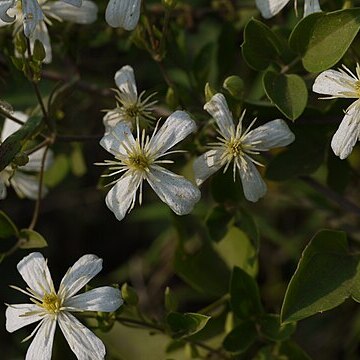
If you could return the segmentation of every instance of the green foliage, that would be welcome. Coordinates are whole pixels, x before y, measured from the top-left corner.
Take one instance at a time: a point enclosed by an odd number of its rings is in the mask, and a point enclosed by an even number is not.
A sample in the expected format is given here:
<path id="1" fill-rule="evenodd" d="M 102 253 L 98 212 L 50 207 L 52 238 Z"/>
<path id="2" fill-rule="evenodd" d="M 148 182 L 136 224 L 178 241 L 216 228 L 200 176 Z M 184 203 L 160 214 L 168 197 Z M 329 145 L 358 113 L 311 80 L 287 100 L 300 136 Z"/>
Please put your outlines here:
<path id="1" fill-rule="evenodd" d="M 241 353 L 247 350 L 250 345 L 255 342 L 257 334 L 256 328 L 254 322 L 250 320 L 242 320 L 225 338 L 223 344 L 224 348 L 228 351 L 234 353 Z"/>
<path id="2" fill-rule="evenodd" d="M 12 236 L 17 236 L 18 234 L 18 230 L 16 226 L 6 213 L 2 211 L 0 211 L 0 238 L 4 239 L 8 238 Z"/>
<path id="3" fill-rule="evenodd" d="M 291 48 L 302 56 L 302 61 L 305 69 L 311 72 L 319 72 L 327 69 L 336 64 L 344 55 L 352 43 L 360 28 L 360 9 L 346 9 L 329 13 L 317 13 L 309 15 L 297 24 L 292 33 L 289 41 Z"/>
<path id="4" fill-rule="evenodd" d="M 297 119 L 303 112 L 307 104 L 308 94 L 305 83 L 300 76 L 293 74 L 289 75 L 285 74 L 277 73 L 273 71 L 267 71 L 264 76 L 263 81 L 265 91 L 267 96 L 278 109 L 289 119 L 293 121 Z"/>
<path id="5" fill-rule="evenodd" d="M 173 337 L 176 339 L 186 338 L 187 337 L 195 334 L 202 330 L 206 325 L 210 318 L 211 317 L 200 314 L 192 313 L 187 313 L 183 314 L 176 312 L 172 312 L 167 315 L 166 321 L 169 328 Z"/>
<path id="6" fill-rule="evenodd" d="M 21 229 L 19 233 L 19 238 L 21 241 L 21 245 L 20 243 L 19 248 L 24 249 L 43 248 L 48 246 L 48 245 L 45 239 L 42 235 L 35 231 L 30 229 Z"/>

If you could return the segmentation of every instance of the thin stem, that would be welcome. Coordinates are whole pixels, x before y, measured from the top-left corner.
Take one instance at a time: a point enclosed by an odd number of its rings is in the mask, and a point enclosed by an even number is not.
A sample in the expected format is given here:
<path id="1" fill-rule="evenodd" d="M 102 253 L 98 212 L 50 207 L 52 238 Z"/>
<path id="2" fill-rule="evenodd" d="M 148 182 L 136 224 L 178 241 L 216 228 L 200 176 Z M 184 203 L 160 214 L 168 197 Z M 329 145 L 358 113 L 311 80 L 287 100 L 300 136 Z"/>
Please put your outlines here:
<path id="1" fill-rule="evenodd" d="M 11 114 L 0 113 L 0 115 L 1 115 L 5 118 L 7 118 L 11 120 L 20 125 L 24 125 L 25 123 L 25 122 L 15 117 Z"/>
<path id="2" fill-rule="evenodd" d="M 50 144 L 49 140 L 47 145 L 46 145 L 44 153 L 42 158 L 39 179 L 39 185 L 38 194 L 34 210 L 33 215 L 31 222 L 29 226 L 29 229 L 33 230 L 35 228 L 39 215 L 41 203 L 43 187 L 43 182 L 45 166 L 46 157 L 49 149 Z"/>
<path id="3" fill-rule="evenodd" d="M 27 151 L 26 150 L 26 155 L 30 155 L 35 152 L 49 144 L 50 140 L 51 139 L 47 138 L 46 139 L 37 145 L 33 148 Z"/>
<path id="4" fill-rule="evenodd" d="M 290 63 L 283 66 L 280 73 L 283 74 L 287 73 L 287 72 L 301 60 L 301 59 L 299 56 L 297 57 L 292 61 Z"/>

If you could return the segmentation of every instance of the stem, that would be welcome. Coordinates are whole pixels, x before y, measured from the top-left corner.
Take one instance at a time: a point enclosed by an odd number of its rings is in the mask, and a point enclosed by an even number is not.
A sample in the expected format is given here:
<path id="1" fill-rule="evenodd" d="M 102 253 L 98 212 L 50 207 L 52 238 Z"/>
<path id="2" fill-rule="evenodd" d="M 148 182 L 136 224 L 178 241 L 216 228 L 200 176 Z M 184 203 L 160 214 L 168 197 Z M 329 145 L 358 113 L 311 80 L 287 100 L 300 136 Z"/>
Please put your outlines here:
<path id="1" fill-rule="evenodd" d="M 9 119 L 20 125 L 24 125 L 25 123 L 25 122 L 19 119 L 18 119 L 12 115 L 10 114 L 0 113 L 0 115 L 4 116 L 4 117 Z"/>
<path id="2" fill-rule="evenodd" d="M 211 304 L 200 310 L 198 312 L 202 314 L 208 314 L 219 307 L 225 303 L 229 300 L 230 300 L 230 296 L 229 294 L 225 294 L 225 295 Z"/>
<path id="3" fill-rule="evenodd" d="M 46 139 L 37 145 L 33 148 L 27 151 L 26 150 L 26 155 L 29 155 L 44 147 L 49 144 L 50 140 L 51 139 L 47 138 Z"/>
<path id="4" fill-rule="evenodd" d="M 49 140 L 48 140 L 42 159 L 41 163 L 41 167 L 39 181 L 39 185 L 38 194 L 34 210 L 32 219 L 30 224 L 29 227 L 30 230 L 33 230 L 36 225 L 39 215 L 41 202 L 43 186 L 43 181 L 45 166 L 46 157 L 48 152 L 51 141 Z"/>

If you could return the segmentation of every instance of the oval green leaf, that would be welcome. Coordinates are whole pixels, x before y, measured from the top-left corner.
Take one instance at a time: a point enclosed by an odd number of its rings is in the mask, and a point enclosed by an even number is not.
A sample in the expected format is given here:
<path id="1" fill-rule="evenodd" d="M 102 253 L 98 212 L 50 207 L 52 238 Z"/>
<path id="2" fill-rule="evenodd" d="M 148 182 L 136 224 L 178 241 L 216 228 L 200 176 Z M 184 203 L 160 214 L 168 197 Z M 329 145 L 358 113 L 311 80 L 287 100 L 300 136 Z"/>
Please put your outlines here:
<path id="1" fill-rule="evenodd" d="M 206 325 L 210 318 L 211 317 L 200 314 L 194 313 L 186 313 L 184 314 L 176 312 L 172 312 L 167 315 L 166 322 L 170 329 L 172 336 L 176 339 L 184 338 L 193 335 L 203 329 Z"/>
<path id="2" fill-rule="evenodd" d="M 297 119 L 303 112 L 307 104 L 308 96 L 308 92 L 304 80 L 297 75 L 291 74 L 290 75 L 277 73 L 272 71 L 265 72 L 263 79 L 263 83 L 266 94 L 273 104 L 289 119 L 293 121 Z"/>
<path id="3" fill-rule="evenodd" d="M 47 247 L 48 245 L 46 241 L 42 235 L 37 232 L 33 230 L 27 229 L 22 229 L 19 233 L 19 239 L 24 239 L 23 243 L 19 246 L 22 249 L 27 249 L 40 248 Z"/>

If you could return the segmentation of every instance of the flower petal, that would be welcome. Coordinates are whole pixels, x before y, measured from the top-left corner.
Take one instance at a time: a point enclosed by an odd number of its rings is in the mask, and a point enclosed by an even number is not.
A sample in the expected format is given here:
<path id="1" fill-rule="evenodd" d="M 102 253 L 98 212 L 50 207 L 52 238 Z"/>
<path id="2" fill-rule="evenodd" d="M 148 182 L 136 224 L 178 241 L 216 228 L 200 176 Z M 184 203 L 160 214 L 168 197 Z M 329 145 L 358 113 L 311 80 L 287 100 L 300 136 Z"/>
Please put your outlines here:
<path id="1" fill-rule="evenodd" d="M 14 21 L 16 17 L 12 17 L 7 14 L 7 11 L 14 6 L 15 2 L 15 0 L 2 0 L 0 3 L 0 18 L 3 22 L 10 23 Z"/>
<path id="2" fill-rule="evenodd" d="M 196 184 L 199 186 L 210 176 L 214 173 L 221 168 L 221 156 L 222 152 L 216 149 L 212 149 L 202 155 L 195 160 L 193 166 Z"/>
<path id="3" fill-rule="evenodd" d="M 56 321 L 54 317 L 48 317 L 44 319 L 27 351 L 25 360 L 51 360 L 52 351 L 54 336 L 56 328 Z"/>
<path id="4" fill-rule="evenodd" d="M 256 5 L 259 10 L 260 10 L 261 14 L 264 18 L 268 19 L 274 16 L 280 12 L 286 5 L 289 1 L 290 0 L 256 0 Z"/>
<path id="5" fill-rule="evenodd" d="M 7 307 L 5 315 L 6 315 L 6 330 L 9 332 L 13 332 L 23 327 L 38 321 L 42 320 L 43 316 L 39 316 L 40 309 L 37 305 L 33 304 L 14 304 Z"/>
<path id="6" fill-rule="evenodd" d="M 38 23 L 44 19 L 42 11 L 40 6 L 37 0 L 22 0 L 22 8 L 24 16 L 24 32 L 25 36 L 30 37 L 30 36 L 34 31 Z"/>
<path id="7" fill-rule="evenodd" d="M 244 140 L 244 144 L 252 145 L 258 150 L 262 151 L 266 151 L 272 148 L 278 147 L 285 146 L 291 143 L 295 140 L 295 135 L 291 131 L 285 121 L 280 119 L 276 119 L 265 124 L 253 130 L 248 133 Z"/>
<path id="8" fill-rule="evenodd" d="M 162 201 L 166 203 L 177 215 L 182 215 L 189 214 L 192 210 L 194 206 L 200 199 L 201 194 L 198 188 L 189 181 L 183 177 L 173 173 L 159 166 L 152 166 L 147 178 L 150 185 Z"/>
<path id="9" fill-rule="evenodd" d="M 244 159 L 243 166 L 239 170 L 243 188 L 244 194 L 246 199 L 252 202 L 255 202 L 265 195 L 267 189 L 266 185 L 257 169 L 253 163 L 248 159 Z"/>
<path id="10" fill-rule="evenodd" d="M 72 6 L 71 4 L 67 4 L 62 1 L 49 2 L 47 5 L 49 13 L 52 13 L 63 20 L 79 24 L 90 24 L 96 21 L 97 17 L 98 9 L 97 5 L 93 1 L 85 0 L 76 7 Z"/>
<path id="11" fill-rule="evenodd" d="M 321 9 L 318 0 L 305 0 L 304 3 L 304 17 L 316 12 L 321 12 Z"/>
<path id="12" fill-rule="evenodd" d="M 110 0 L 108 4 L 106 9 L 105 18 L 108 24 L 112 27 L 121 27 L 129 31 L 134 30 L 137 25 L 140 15 L 141 0 Z"/>
<path id="13" fill-rule="evenodd" d="M 331 70 L 327 70 L 318 75 L 318 76 L 315 80 L 312 90 L 317 93 L 326 95 L 330 95 L 334 97 L 347 98 L 358 98 L 358 96 L 355 85 L 357 80 L 348 74 L 343 71 Z"/>
<path id="14" fill-rule="evenodd" d="M 220 130 L 221 134 L 227 138 L 230 137 L 233 132 L 234 134 L 235 128 L 233 118 L 228 107 L 226 100 L 223 94 L 217 93 L 212 97 L 210 101 L 205 104 L 204 108 L 215 120 Z"/>
<path id="15" fill-rule="evenodd" d="M 16 170 L 13 176 L 11 177 L 10 182 L 11 185 L 14 189 L 17 194 L 20 198 L 26 198 L 36 200 L 38 196 L 39 188 L 39 180 L 36 176 L 23 173 L 21 170 Z M 42 192 L 42 197 L 46 196 L 47 192 L 47 188 L 43 187 Z"/>
<path id="16" fill-rule="evenodd" d="M 95 276 L 101 271 L 102 267 L 102 259 L 95 255 L 89 254 L 83 256 L 78 260 L 75 263 L 67 272 L 61 281 L 58 294 L 63 298 L 68 299 L 75 294 L 82 288 Z"/>
<path id="17" fill-rule="evenodd" d="M 119 122 L 112 128 L 108 128 L 103 138 L 101 139 L 100 144 L 103 148 L 109 152 L 114 155 L 126 155 L 127 153 L 123 145 L 125 143 L 129 144 L 130 147 L 135 144 L 135 140 L 132 134 L 130 129 L 127 124 L 123 122 Z"/>
<path id="18" fill-rule="evenodd" d="M 106 197 L 106 204 L 108 207 L 114 214 L 119 221 L 123 219 L 128 211 L 135 202 L 136 192 L 142 180 L 140 176 L 138 176 L 130 172 L 128 172 L 122 176 L 111 189 L 108 193 Z"/>
<path id="19" fill-rule="evenodd" d="M 38 172 L 42 171 L 41 170 L 41 166 L 43 157 L 44 156 L 45 148 L 42 148 L 29 155 L 29 162 L 25 165 L 21 167 L 17 168 L 21 171 Z M 52 165 L 54 156 L 53 152 L 50 150 L 48 150 L 45 161 L 44 165 L 44 169 L 46 170 Z"/>
<path id="20" fill-rule="evenodd" d="M 149 147 L 153 153 L 160 155 L 164 154 L 167 151 L 182 140 L 191 133 L 195 131 L 197 127 L 195 123 L 186 112 L 182 111 L 176 111 L 170 115 L 165 122 L 153 137 L 150 142 Z"/>
<path id="21" fill-rule="evenodd" d="M 359 137 L 360 133 L 360 106 L 354 106 L 348 109 L 338 129 L 334 135 L 331 142 L 331 146 L 335 154 L 336 155 L 343 159 L 347 158 L 350 154 Z"/>
<path id="22" fill-rule="evenodd" d="M 126 65 L 117 71 L 114 77 L 116 85 L 122 93 L 126 94 L 128 98 L 131 103 L 135 104 L 137 101 L 138 96 L 136 83 L 135 78 L 134 71 L 132 67 L 128 65 Z"/>
<path id="23" fill-rule="evenodd" d="M 63 0 L 63 2 L 64 2 L 71 5 L 78 7 L 80 7 L 82 5 L 82 1 L 84 0 Z"/>
<path id="24" fill-rule="evenodd" d="M 91 311 L 112 312 L 117 310 L 123 303 L 120 290 L 112 287 L 107 286 L 93 289 L 82 294 L 77 295 L 72 297 L 64 302 L 63 306 L 71 308 L 71 311 Z"/>
<path id="25" fill-rule="evenodd" d="M 37 252 L 34 252 L 23 258 L 18 264 L 17 268 L 26 283 L 28 284 L 29 288 L 36 292 L 41 299 L 45 293 L 51 293 L 54 289 L 53 283 L 51 277 L 46 261 L 41 253 Z"/>
<path id="26" fill-rule="evenodd" d="M 39 40 L 42 44 L 44 47 L 45 53 L 46 55 L 44 61 L 45 64 L 51 63 L 52 59 L 52 51 L 50 39 L 47 27 L 45 21 L 40 21 L 35 28 L 33 33 L 31 34 L 30 39 L 31 46 L 32 50 L 34 49 L 35 41 L 35 40 Z"/>
<path id="27" fill-rule="evenodd" d="M 2 142 L 11 135 L 21 128 L 21 125 L 15 122 L 10 119 L 6 118 L 4 122 L 3 127 L 1 133 L 0 141 Z M 15 111 L 12 115 L 19 120 L 23 122 L 25 122 L 28 120 L 29 116 L 23 112 Z"/>
<path id="28" fill-rule="evenodd" d="M 58 322 L 61 329 L 71 349 L 75 354 L 78 360 L 86 360 L 90 359 L 95 360 L 103 360 L 106 352 L 105 347 L 101 340 L 87 328 L 82 324 L 71 314 L 66 312 L 61 312 L 58 318 Z"/>

